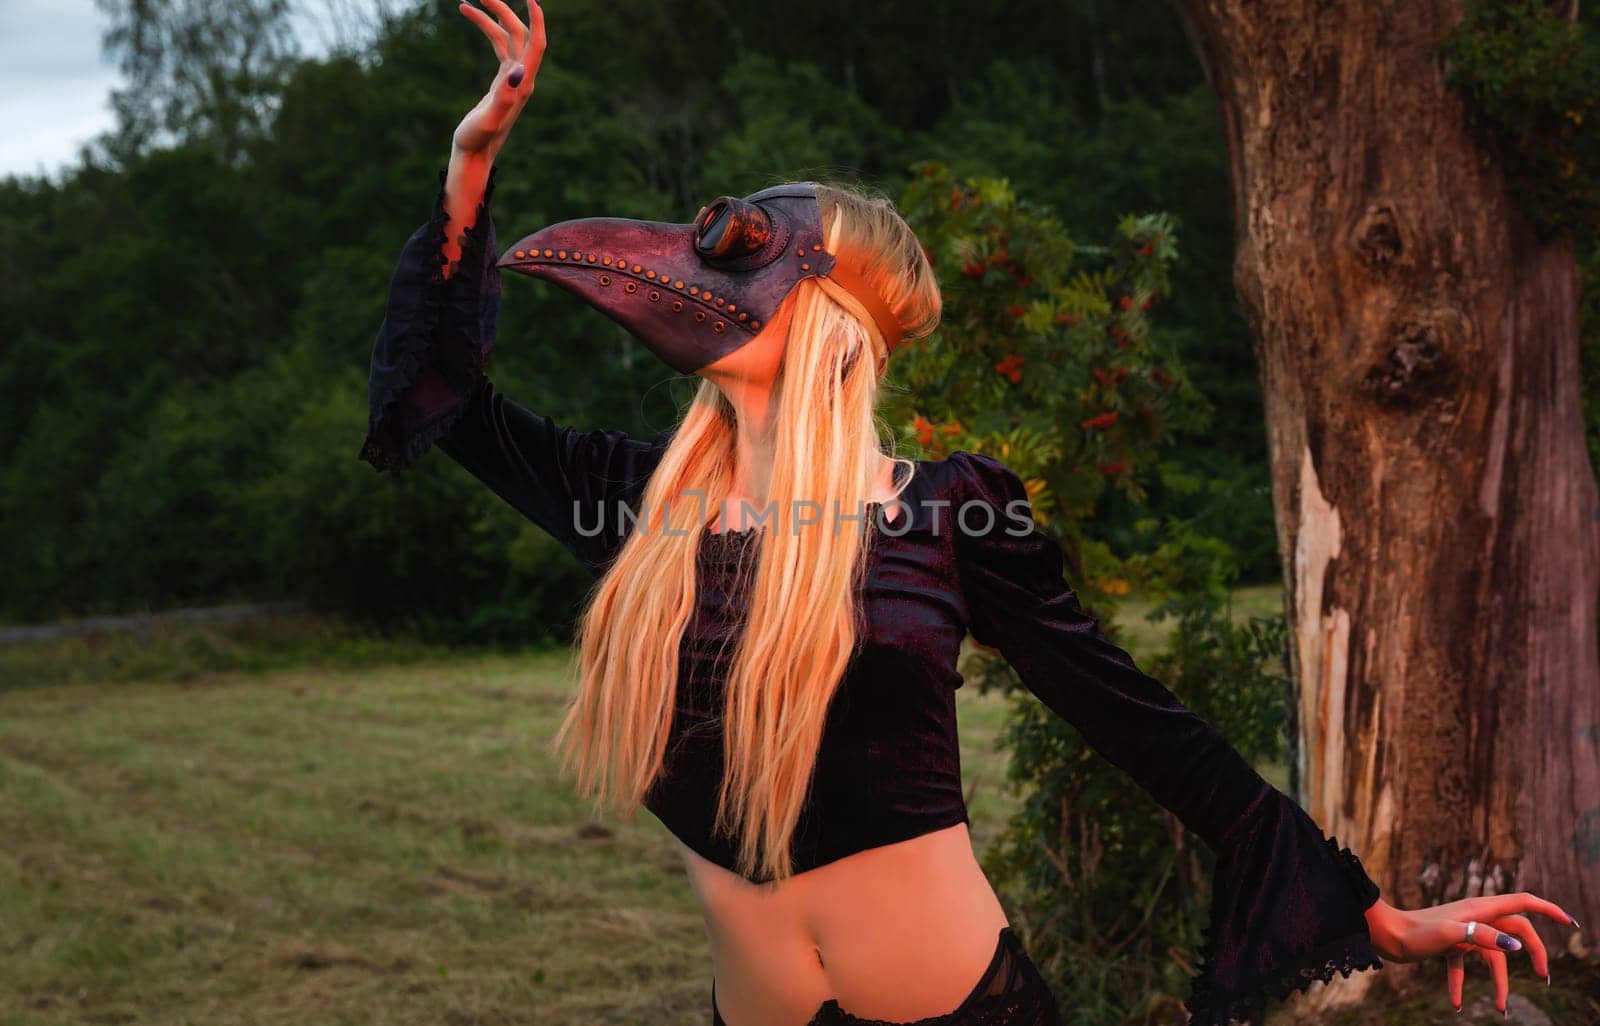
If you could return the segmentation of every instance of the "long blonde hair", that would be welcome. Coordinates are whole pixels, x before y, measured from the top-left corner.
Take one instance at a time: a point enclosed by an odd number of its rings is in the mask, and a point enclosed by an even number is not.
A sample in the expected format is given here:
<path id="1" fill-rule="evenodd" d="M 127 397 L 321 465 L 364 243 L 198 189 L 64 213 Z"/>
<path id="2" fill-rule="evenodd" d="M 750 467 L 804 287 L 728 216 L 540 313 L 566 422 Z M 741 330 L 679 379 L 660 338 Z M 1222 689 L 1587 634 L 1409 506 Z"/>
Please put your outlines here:
<path id="1" fill-rule="evenodd" d="M 738 869 L 747 878 L 777 881 L 793 875 L 790 846 L 816 761 L 827 710 L 859 639 L 856 597 L 874 530 L 840 530 L 835 515 L 864 511 L 871 497 L 879 453 L 893 454 L 893 442 L 880 442 L 876 406 L 882 377 L 865 324 L 807 278 L 784 301 L 793 310 L 775 386 L 774 455 L 770 486 L 773 531 L 759 531 L 749 575 L 745 618 L 729 657 L 723 708 L 724 770 L 714 829 L 739 840 Z M 594 797 L 596 812 L 611 803 L 632 817 L 663 765 L 674 709 L 681 637 L 696 603 L 696 567 L 701 538 L 733 486 L 737 413 L 719 386 L 707 379 L 699 387 L 642 495 L 640 519 L 593 591 L 578 624 L 578 689 L 551 747 L 563 751 L 562 772 L 576 775 L 578 793 Z M 844 184 L 823 184 L 817 190 L 829 252 L 855 254 L 863 278 L 883 297 L 908 339 L 923 338 L 937 327 L 942 305 L 934 274 L 917 237 L 887 198 Z"/>

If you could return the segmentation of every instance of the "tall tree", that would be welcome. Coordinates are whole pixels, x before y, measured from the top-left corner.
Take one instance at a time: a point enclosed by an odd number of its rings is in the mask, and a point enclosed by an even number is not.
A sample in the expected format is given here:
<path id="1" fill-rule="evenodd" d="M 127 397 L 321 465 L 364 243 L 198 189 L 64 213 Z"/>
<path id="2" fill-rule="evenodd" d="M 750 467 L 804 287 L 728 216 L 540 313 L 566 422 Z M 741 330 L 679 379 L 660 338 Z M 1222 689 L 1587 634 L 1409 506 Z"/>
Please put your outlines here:
<path id="1" fill-rule="evenodd" d="M 243 158 L 246 145 L 267 127 L 275 99 L 299 51 L 289 23 L 290 0 L 238 0 L 223 5 L 209 0 L 95 0 L 96 7 L 112 19 L 102 38 L 104 51 L 115 55 L 130 84 L 110 97 L 119 124 L 104 148 L 121 161 L 168 137 L 184 143 L 207 142 L 220 162 L 233 165 Z"/>
<path id="2" fill-rule="evenodd" d="M 294 16 L 305 26 L 305 30 L 325 51 L 357 54 L 371 54 L 384 25 L 400 14 L 399 0 L 294 0 Z"/>
<path id="3" fill-rule="evenodd" d="M 1182 0 L 1178 9 L 1219 101 L 1230 166 L 1236 242 L 1234 278 L 1254 340 L 1266 410 L 1299 721 L 1296 787 L 1310 814 L 1360 854 L 1392 903 L 1412 907 L 1481 894 L 1529 890 L 1555 899 L 1585 922 L 1600 921 L 1600 672 L 1596 635 L 1600 558 L 1600 508 L 1585 445 L 1579 369 L 1578 283 L 1572 239 L 1537 234 L 1498 162 L 1486 162 L 1433 48 L 1462 17 L 1462 0 L 1377 4 L 1346 0 Z M 1321 1004 L 1357 997 L 1375 977 L 1361 973 L 1315 994 Z M 1566 938 L 1536 920 L 1547 939 Z"/>

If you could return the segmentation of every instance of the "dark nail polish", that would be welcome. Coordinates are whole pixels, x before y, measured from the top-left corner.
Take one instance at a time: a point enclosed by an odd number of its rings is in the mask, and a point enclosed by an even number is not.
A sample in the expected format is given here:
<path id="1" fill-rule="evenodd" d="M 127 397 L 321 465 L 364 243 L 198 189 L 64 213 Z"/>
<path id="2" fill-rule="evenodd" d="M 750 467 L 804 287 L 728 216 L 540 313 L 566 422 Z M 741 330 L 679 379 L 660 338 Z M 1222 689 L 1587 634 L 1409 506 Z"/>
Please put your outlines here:
<path id="1" fill-rule="evenodd" d="M 509 84 L 513 87 L 519 86 L 525 75 L 525 67 L 519 66 L 512 70 L 508 77 Z"/>
<path id="2" fill-rule="evenodd" d="M 1506 951 L 1516 951 L 1521 950 L 1521 942 L 1515 937 L 1506 933 L 1501 933 L 1496 939 L 1497 946 Z"/>
<path id="3" fill-rule="evenodd" d="M 1462 1006 L 1459 1004 L 1454 1005 L 1454 1011 L 1459 1014 L 1462 1010 Z"/>
<path id="4" fill-rule="evenodd" d="M 1571 918 L 1571 925 L 1572 925 L 1581 929 L 1579 922 L 1575 918 Z"/>

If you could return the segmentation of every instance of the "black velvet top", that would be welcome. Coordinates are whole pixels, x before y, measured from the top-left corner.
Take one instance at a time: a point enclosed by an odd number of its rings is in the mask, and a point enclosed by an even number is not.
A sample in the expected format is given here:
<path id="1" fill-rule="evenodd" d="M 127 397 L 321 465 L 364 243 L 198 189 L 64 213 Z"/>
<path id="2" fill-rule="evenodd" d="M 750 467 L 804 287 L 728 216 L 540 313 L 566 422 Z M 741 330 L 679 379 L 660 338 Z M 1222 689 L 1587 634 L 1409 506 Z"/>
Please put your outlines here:
<path id="1" fill-rule="evenodd" d="M 1218 733 L 1104 637 L 1064 581 L 1062 552 L 1049 534 L 1034 528 L 1023 483 L 1003 462 L 987 454 L 957 452 L 939 461 L 919 461 L 892 522 L 871 508 L 862 641 L 830 709 L 808 806 L 799 823 L 792 853 L 799 873 L 864 850 L 968 821 L 960 775 L 955 698 L 958 648 L 967 633 L 1004 655 L 1028 689 L 1208 844 L 1218 856 L 1202 960 L 1187 1003 L 1196 1026 L 1220 1025 L 1320 978 L 1380 966 L 1363 915 L 1380 894 L 1355 855 L 1328 839 L 1297 803 L 1268 784 Z M 603 573 L 626 537 L 625 520 L 609 516 L 593 538 L 574 528 L 574 505 L 636 503 L 671 434 L 647 441 L 607 430 L 580 431 L 523 408 L 496 391 L 485 375 L 500 306 L 491 176 L 456 274 L 441 279 L 444 172 L 432 217 L 406 240 L 370 361 L 371 423 L 360 457 L 381 469 L 403 469 L 434 443 L 519 511 L 556 537 L 595 574 Z M 755 529 L 705 537 L 698 559 L 697 604 L 680 651 L 680 679 L 667 763 L 645 803 L 667 828 L 707 859 L 733 870 L 735 845 L 710 831 L 721 774 L 720 683 L 725 666 L 719 654 L 741 603 L 737 561 L 754 548 Z"/>

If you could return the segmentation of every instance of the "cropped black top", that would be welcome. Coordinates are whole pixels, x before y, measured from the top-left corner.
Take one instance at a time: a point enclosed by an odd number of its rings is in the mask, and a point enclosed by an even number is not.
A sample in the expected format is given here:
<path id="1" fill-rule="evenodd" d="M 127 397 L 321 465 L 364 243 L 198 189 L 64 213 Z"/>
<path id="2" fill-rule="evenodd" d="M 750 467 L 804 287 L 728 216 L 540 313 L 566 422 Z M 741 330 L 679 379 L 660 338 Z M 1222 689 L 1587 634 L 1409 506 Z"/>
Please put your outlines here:
<path id="1" fill-rule="evenodd" d="M 1380 966 L 1363 914 L 1380 896 L 1355 855 L 1328 839 L 1298 804 L 1266 782 L 1218 733 L 1104 637 L 1063 580 L 1062 553 L 1050 535 L 1033 527 L 1023 483 L 1004 463 L 986 454 L 959 451 L 942 460 L 919 461 L 892 520 L 868 516 L 873 537 L 863 592 L 865 631 L 829 713 L 809 800 L 793 844 L 796 873 L 863 851 L 968 821 L 960 777 L 955 698 L 958 648 L 967 633 L 1004 655 L 1028 689 L 1208 844 L 1218 856 L 1202 963 L 1187 1003 L 1196 1026 L 1220 1025 L 1319 979 Z M 432 218 L 409 237 L 399 257 L 370 365 L 371 429 L 359 456 L 380 469 L 404 469 L 432 443 L 562 543 L 595 575 L 603 573 L 627 536 L 621 518 L 605 517 L 606 528 L 590 538 L 574 527 L 573 505 L 637 503 L 671 433 L 647 442 L 613 430 L 580 431 L 523 408 L 496 391 L 486 375 L 500 303 L 490 177 L 456 273 L 442 279 L 443 171 Z M 710 831 L 721 777 L 720 655 L 740 600 L 736 564 L 756 539 L 754 530 L 705 535 L 697 566 L 698 602 L 681 647 L 679 687 L 665 768 L 645 804 L 676 836 L 712 862 L 733 869 L 735 845 Z"/>

